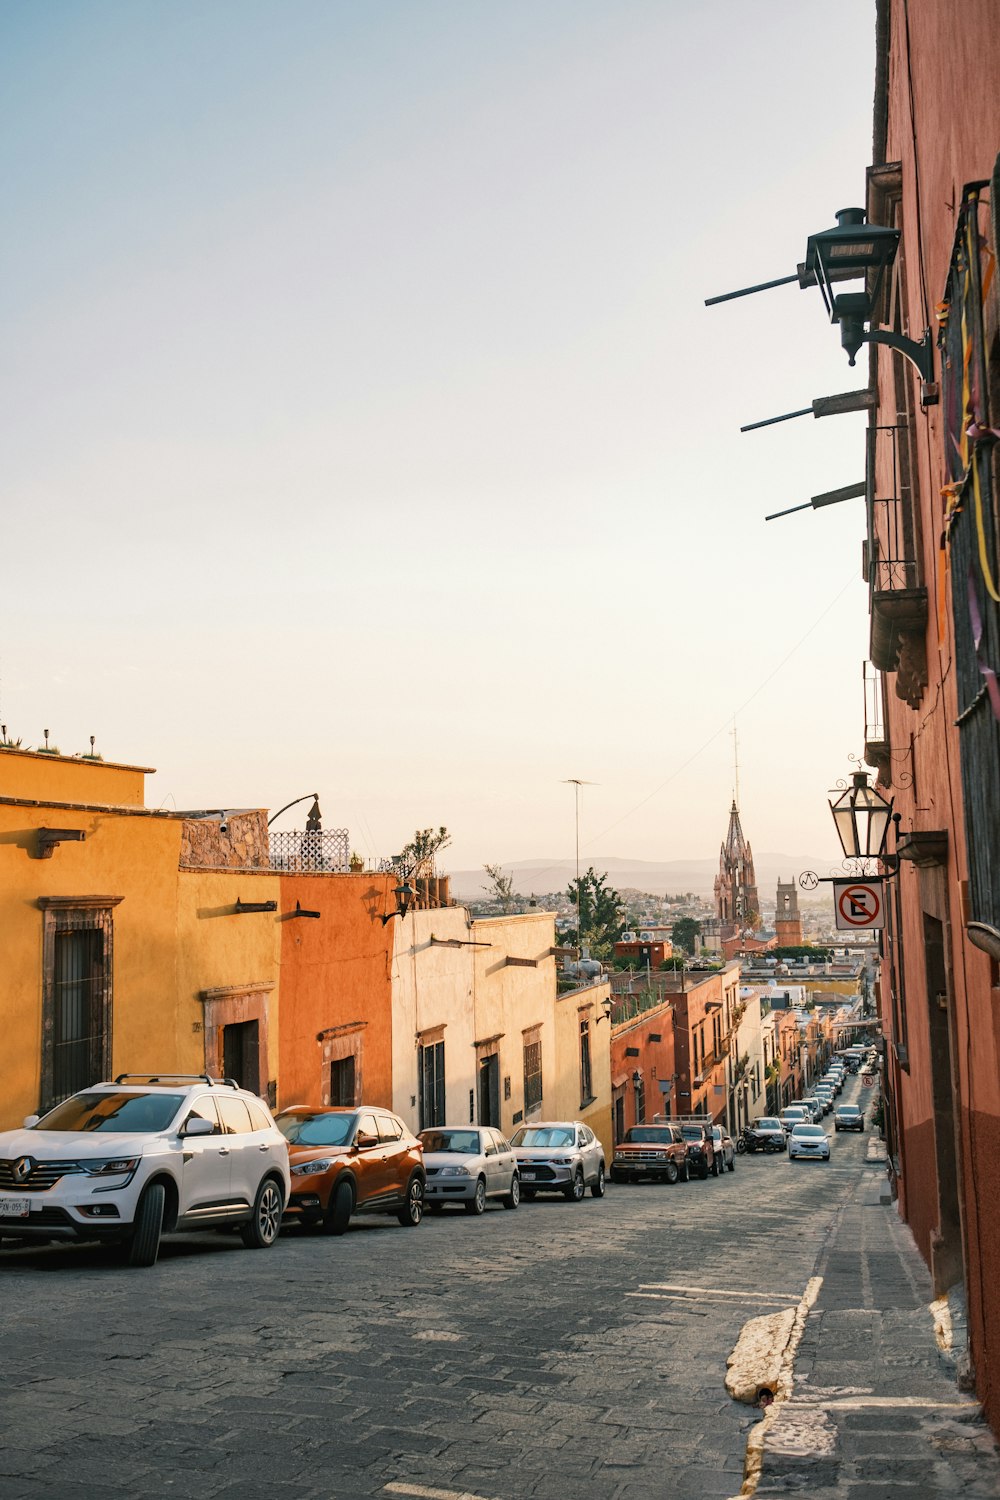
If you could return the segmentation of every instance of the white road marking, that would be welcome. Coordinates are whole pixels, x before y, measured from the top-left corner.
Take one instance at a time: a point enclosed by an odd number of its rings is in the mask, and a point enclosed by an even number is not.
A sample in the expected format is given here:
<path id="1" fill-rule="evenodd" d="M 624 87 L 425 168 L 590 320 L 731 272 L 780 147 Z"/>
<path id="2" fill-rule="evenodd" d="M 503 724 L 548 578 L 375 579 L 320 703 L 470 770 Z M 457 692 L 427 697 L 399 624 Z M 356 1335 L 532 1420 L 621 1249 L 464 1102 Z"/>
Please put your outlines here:
<path id="1" fill-rule="evenodd" d="M 686 1293 L 693 1295 L 732 1297 L 753 1300 L 760 1300 L 758 1288 L 749 1288 L 745 1290 L 697 1287 L 668 1283 L 640 1283 L 640 1290 Z M 797 1305 L 800 1300 L 800 1294 L 792 1293 L 768 1292 L 763 1300 L 776 1300 Z"/>
<path id="2" fill-rule="evenodd" d="M 475 1496 L 466 1491 L 455 1491 L 448 1489 L 435 1488 L 399 1482 L 391 1482 L 384 1487 L 384 1493 L 404 1496 L 417 1497 L 421 1500 L 483 1500 L 483 1497 Z"/>
<path id="3" fill-rule="evenodd" d="M 694 1304 L 697 1298 L 690 1294 L 637 1291 L 625 1293 L 627 1297 L 645 1300 L 671 1300 L 683 1303 Z M 787 1300 L 778 1301 L 777 1298 L 754 1296 L 755 1305 L 762 1306 L 784 1307 L 788 1306 Z M 747 1294 L 748 1298 L 754 1294 Z"/>
<path id="4" fill-rule="evenodd" d="M 910 1408 L 921 1409 L 967 1409 L 971 1407 L 978 1409 L 979 1404 L 973 1397 L 963 1401 L 943 1401 L 921 1397 L 885 1397 L 869 1396 L 836 1398 L 832 1399 L 817 1397 L 811 1400 L 807 1394 L 792 1397 L 789 1404 L 800 1405 L 821 1405 L 825 1409 L 857 1410 L 862 1409 L 885 1409 L 889 1410 Z"/>

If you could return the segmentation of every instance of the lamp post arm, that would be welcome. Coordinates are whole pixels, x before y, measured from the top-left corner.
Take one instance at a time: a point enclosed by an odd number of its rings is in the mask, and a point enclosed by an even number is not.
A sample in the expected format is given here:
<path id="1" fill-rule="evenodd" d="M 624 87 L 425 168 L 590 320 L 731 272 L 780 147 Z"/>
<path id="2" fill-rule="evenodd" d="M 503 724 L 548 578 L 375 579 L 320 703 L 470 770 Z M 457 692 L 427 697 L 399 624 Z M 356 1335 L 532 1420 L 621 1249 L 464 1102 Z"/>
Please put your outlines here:
<path id="1" fill-rule="evenodd" d="M 286 811 L 305 800 L 311 800 L 318 801 L 318 793 L 306 794 L 290 802 L 277 811 L 273 816 L 268 819 L 268 827 Z"/>

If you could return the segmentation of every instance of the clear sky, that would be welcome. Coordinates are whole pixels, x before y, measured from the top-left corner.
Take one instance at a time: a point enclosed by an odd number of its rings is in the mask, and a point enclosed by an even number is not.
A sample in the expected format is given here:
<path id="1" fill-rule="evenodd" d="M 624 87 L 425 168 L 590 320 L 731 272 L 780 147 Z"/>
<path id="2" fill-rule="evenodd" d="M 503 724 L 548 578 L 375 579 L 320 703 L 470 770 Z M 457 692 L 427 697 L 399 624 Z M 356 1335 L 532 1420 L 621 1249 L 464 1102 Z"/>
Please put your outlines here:
<path id="1" fill-rule="evenodd" d="M 741 437 L 738 426 L 865 383 L 865 355 L 851 371 L 816 292 L 790 287 L 707 310 L 704 297 L 793 271 L 809 236 L 863 197 L 871 149 L 875 4 L 865 0 L 336 0 L 9 0 L 0 10 L 0 182 L 7 226 L 0 253 L 4 520 L 0 567 L 0 715 L 11 736 L 60 747 L 158 767 L 147 792 L 154 807 L 271 806 L 318 788 L 327 826 L 347 826 L 365 856 L 393 854 L 418 826 L 448 825 L 453 868 L 573 851 L 573 776 L 593 781 L 580 802 L 583 855 L 668 859 L 714 855 L 726 831 L 738 723 L 743 824 L 755 848 L 807 853 L 834 847 L 825 792 L 863 745 L 862 663 L 867 649 L 862 500 L 765 524 L 765 514 L 863 478 L 863 416 L 801 420 Z"/>

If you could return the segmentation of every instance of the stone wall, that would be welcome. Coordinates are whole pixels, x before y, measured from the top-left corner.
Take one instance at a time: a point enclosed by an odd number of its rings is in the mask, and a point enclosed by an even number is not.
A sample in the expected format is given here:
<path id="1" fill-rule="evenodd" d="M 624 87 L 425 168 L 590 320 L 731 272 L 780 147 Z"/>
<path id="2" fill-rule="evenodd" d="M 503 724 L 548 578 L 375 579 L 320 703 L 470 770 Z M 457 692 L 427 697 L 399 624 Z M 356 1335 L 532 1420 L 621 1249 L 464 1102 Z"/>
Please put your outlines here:
<path id="1" fill-rule="evenodd" d="M 269 865 L 269 848 L 266 809 L 227 814 L 224 833 L 221 815 L 184 819 L 179 864 L 181 868 L 267 869 Z"/>

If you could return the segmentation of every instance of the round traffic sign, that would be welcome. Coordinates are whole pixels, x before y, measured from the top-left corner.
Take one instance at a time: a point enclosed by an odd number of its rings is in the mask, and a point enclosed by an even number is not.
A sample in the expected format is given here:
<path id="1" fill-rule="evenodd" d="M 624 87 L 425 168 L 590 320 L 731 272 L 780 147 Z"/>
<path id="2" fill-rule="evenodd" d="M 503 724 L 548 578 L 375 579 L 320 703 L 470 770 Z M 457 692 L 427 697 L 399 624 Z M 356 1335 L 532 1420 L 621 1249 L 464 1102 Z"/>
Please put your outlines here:
<path id="1" fill-rule="evenodd" d="M 839 891 L 837 903 L 838 913 L 846 926 L 853 928 L 867 928 L 878 924 L 881 913 L 882 903 L 880 883 L 870 882 L 852 882 Z"/>
<path id="2" fill-rule="evenodd" d="M 861 1083 L 862 1087 L 870 1088 L 874 1086 L 876 1081 L 875 1075 L 871 1073 L 864 1073 L 861 1077 Z"/>

